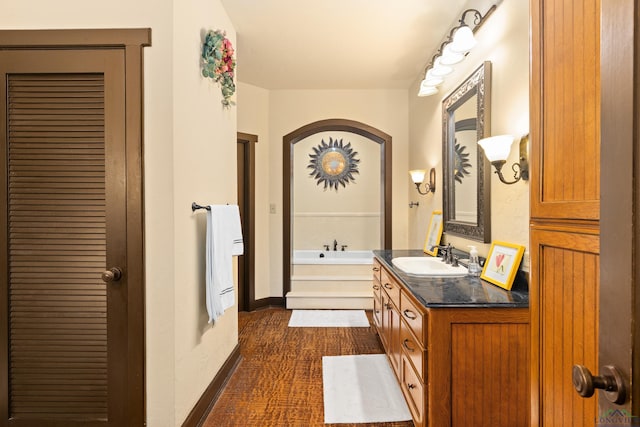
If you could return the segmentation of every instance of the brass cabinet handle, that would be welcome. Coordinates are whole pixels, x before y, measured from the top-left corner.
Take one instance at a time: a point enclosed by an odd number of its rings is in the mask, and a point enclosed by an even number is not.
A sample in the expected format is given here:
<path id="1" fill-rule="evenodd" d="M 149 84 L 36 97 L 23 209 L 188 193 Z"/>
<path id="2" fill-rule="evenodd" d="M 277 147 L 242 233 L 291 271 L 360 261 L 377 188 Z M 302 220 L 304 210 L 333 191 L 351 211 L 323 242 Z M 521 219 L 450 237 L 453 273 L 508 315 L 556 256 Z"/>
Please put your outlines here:
<path id="1" fill-rule="evenodd" d="M 379 290 L 381 288 L 377 285 L 373 285 L 373 289 L 375 290 Z"/>
<path id="2" fill-rule="evenodd" d="M 385 283 L 384 286 L 386 289 L 393 289 L 393 286 L 391 284 L 387 283 Z"/>
<path id="3" fill-rule="evenodd" d="M 375 272 L 379 272 L 381 270 L 377 267 L 373 267 L 373 271 Z"/>
<path id="4" fill-rule="evenodd" d="M 403 342 L 403 347 L 409 351 L 412 352 L 416 351 L 415 350 L 415 348 L 413 348 L 409 347 L 407 343 L 412 341 L 408 340 L 410 339 L 405 339 Z"/>
<path id="5" fill-rule="evenodd" d="M 416 386 L 415 385 L 411 383 L 407 383 L 408 390 L 409 389 L 414 389 Z"/>
<path id="6" fill-rule="evenodd" d="M 403 311 L 403 313 L 407 318 L 412 320 L 417 319 L 417 317 L 415 313 L 412 311 L 407 309 Z M 408 314 L 409 313 L 410 313 L 414 316 L 413 317 Z"/>

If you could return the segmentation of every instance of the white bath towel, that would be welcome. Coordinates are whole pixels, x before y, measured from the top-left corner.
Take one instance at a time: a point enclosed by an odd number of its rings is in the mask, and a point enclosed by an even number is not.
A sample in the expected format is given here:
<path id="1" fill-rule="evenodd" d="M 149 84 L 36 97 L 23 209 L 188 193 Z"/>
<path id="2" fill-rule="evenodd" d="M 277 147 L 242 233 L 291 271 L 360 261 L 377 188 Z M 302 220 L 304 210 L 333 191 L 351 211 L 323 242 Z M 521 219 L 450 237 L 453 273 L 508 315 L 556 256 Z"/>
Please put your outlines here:
<path id="1" fill-rule="evenodd" d="M 206 258 L 206 302 L 210 324 L 223 314 L 225 310 L 235 305 L 235 298 L 232 259 L 232 255 L 243 255 L 243 242 L 239 211 L 238 205 L 211 205 L 207 213 Z"/>

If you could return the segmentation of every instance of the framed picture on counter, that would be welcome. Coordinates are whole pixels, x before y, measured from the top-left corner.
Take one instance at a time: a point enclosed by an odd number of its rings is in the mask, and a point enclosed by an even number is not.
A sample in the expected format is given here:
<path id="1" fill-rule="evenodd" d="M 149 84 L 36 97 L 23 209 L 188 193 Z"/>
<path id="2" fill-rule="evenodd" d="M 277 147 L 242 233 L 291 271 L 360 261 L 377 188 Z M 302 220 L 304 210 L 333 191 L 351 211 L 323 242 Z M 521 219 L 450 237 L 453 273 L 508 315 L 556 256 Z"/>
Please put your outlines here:
<path id="1" fill-rule="evenodd" d="M 438 248 L 440 242 L 443 229 L 443 218 L 442 211 L 433 211 L 431 217 L 426 237 L 423 252 L 433 256 L 437 256 Z"/>
<path id="2" fill-rule="evenodd" d="M 505 289 L 510 291 L 525 250 L 524 246 L 498 241 L 493 241 L 480 278 Z"/>

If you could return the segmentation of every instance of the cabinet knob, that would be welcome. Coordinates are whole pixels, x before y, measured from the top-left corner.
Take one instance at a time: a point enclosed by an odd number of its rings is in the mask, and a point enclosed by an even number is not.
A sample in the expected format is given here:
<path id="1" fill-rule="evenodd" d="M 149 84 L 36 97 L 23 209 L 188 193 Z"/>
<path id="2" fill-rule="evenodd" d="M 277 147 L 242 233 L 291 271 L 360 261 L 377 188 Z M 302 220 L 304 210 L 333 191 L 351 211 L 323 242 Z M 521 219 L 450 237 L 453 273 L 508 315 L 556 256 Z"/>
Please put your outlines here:
<path id="1" fill-rule="evenodd" d="M 608 400 L 617 404 L 621 404 L 625 402 L 627 397 L 627 387 L 620 371 L 615 366 L 607 365 L 602 368 L 603 375 L 599 376 L 593 376 L 589 369 L 582 365 L 573 365 L 572 379 L 574 387 L 580 396 L 586 398 L 592 397 L 596 389 L 601 389 L 605 391 L 605 395 Z"/>
<path id="2" fill-rule="evenodd" d="M 415 385 L 411 383 L 407 383 L 408 390 L 409 389 L 413 389 L 417 387 Z"/>
<path id="3" fill-rule="evenodd" d="M 107 283 L 119 281 L 121 279 L 122 275 L 122 270 L 117 267 L 113 267 L 103 272 L 101 275 L 102 280 Z"/>

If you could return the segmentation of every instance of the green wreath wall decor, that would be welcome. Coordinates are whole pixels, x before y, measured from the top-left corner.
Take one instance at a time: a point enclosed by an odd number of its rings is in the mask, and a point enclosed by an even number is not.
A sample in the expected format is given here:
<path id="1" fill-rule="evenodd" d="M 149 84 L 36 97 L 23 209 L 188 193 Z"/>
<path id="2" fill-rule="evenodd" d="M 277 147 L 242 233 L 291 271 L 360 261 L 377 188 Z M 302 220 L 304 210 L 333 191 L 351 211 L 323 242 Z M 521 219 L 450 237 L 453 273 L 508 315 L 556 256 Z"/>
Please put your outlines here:
<path id="1" fill-rule="evenodd" d="M 206 78 L 211 78 L 221 86 L 221 90 L 223 97 L 222 104 L 226 107 L 236 104 L 229 99 L 235 92 L 236 88 L 234 80 L 236 62 L 234 56 L 234 49 L 230 40 L 226 38 L 226 32 L 219 30 L 209 30 L 205 37 L 202 50 L 202 75 Z"/>

